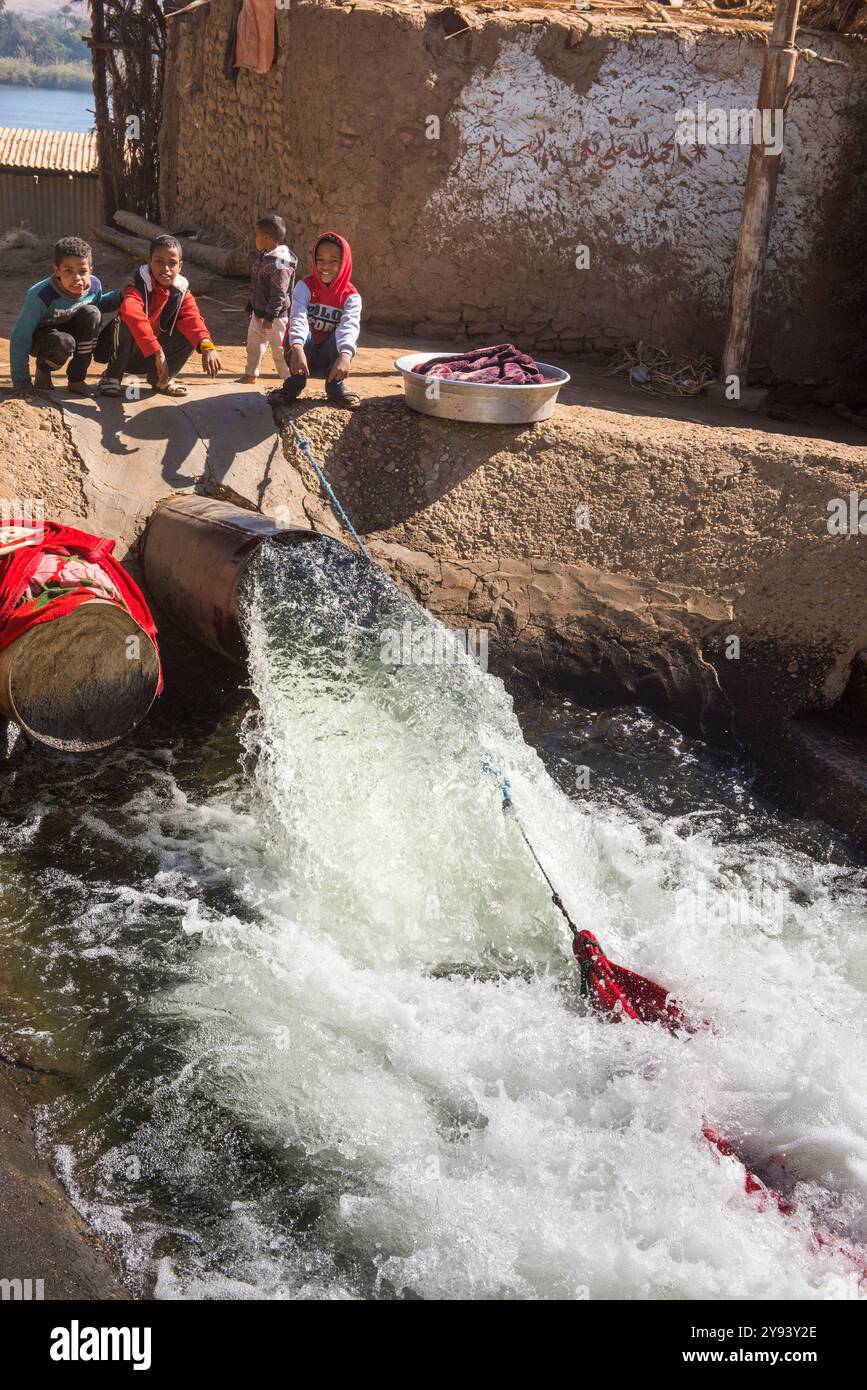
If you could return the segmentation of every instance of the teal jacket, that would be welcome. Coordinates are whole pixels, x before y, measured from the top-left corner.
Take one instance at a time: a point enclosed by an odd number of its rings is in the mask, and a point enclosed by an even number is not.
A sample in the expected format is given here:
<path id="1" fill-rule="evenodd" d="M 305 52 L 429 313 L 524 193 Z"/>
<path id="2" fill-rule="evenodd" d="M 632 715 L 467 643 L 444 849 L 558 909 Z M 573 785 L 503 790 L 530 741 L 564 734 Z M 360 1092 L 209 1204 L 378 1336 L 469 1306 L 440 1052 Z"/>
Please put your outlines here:
<path id="1" fill-rule="evenodd" d="M 10 338 L 10 362 L 13 385 L 30 384 L 29 359 L 33 335 L 37 328 L 47 325 L 63 330 L 64 323 L 83 305 L 93 303 L 104 313 L 120 307 L 121 291 L 103 291 L 102 284 L 96 276 L 92 276 L 89 290 L 76 300 L 64 294 L 53 276 L 36 283 L 28 290 L 20 313 Z"/>

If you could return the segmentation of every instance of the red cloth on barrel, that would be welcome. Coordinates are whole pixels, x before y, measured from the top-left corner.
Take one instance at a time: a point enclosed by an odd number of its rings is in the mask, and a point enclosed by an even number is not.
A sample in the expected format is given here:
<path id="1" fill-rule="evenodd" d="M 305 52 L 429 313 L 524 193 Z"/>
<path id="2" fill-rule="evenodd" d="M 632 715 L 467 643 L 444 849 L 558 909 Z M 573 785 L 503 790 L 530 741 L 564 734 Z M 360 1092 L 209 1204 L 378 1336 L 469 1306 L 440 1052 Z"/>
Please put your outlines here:
<path id="1" fill-rule="evenodd" d="M 416 373 L 448 380 L 470 381 L 479 383 L 517 385 L 542 383 L 545 379 L 539 371 L 533 359 L 509 343 L 474 350 L 453 356 L 432 358 L 415 366 L 412 370 Z"/>
<path id="2" fill-rule="evenodd" d="M 30 583 L 43 553 L 73 556 L 98 564 L 109 574 L 132 616 L 155 642 L 157 629 L 141 590 L 113 557 L 114 539 L 97 537 L 76 529 L 46 520 L 41 541 L 0 557 L 0 650 L 11 644 L 32 626 L 64 616 L 95 596 L 92 589 L 74 590 L 39 610 L 15 613 L 16 606 Z M 163 688 L 161 662 L 157 695 Z"/>

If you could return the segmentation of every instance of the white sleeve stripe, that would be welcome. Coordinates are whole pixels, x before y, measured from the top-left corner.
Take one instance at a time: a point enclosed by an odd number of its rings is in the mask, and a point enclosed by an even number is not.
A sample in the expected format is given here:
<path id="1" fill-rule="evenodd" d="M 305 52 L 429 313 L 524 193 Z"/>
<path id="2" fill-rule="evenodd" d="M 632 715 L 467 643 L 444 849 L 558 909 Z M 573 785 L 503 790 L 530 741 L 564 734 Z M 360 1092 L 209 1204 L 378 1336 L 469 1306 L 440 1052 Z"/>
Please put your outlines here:
<path id="1" fill-rule="evenodd" d="M 299 280 L 296 284 L 292 296 L 289 325 L 289 341 L 290 345 L 298 344 L 303 346 L 307 339 L 309 332 L 309 324 L 307 311 L 310 300 L 310 290 L 303 280 Z"/>
<path id="2" fill-rule="evenodd" d="M 344 303 L 341 319 L 336 329 L 336 344 L 339 351 L 345 351 L 355 356 L 360 331 L 362 302 L 360 294 L 356 293 L 350 295 Z"/>

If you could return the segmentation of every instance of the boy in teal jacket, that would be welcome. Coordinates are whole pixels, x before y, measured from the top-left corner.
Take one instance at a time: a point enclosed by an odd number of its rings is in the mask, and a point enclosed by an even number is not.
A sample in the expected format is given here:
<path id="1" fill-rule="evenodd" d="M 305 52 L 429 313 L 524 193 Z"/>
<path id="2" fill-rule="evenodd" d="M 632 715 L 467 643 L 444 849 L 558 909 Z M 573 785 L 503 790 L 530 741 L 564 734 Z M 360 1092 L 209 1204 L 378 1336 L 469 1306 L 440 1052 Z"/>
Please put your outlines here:
<path id="1" fill-rule="evenodd" d="M 54 248 L 54 274 L 29 288 L 10 339 L 10 358 L 13 392 L 20 395 L 31 390 L 29 356 L 36 357 L 35 389 L 39 391 L 52 390 L 51 370 L 59 370 L 68 360 L 67 378 L 70 391 L 89 397 L 92 392 L 85 379 L 91 360 L 108 361 L 112 351 L 117 315 L 121 300 L 121 291 L 103 291 L 101 283 L 92 273 L 92 249 L 81 237 L 63 237 Z"/>

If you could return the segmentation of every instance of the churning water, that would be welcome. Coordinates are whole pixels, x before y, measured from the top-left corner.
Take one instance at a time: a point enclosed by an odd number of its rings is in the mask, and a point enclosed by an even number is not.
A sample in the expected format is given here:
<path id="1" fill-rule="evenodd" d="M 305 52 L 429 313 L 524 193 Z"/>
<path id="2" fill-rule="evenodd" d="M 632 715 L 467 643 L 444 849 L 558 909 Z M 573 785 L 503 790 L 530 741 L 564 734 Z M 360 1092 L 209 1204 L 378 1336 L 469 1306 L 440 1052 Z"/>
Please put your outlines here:
<path id="1" fill-rule="evenodd" d="M 830 1246 L 811 1248 L 809 1212 L 851 1244 L 867 1242 L 867 1091 L 863 1066 L 866 963 L 863 873 L 818 829 L 770 816 L 733 769 L 713 765 L 699 748 L 637 710 L 596 718 L 561 701 L 523 704 L 524 735 L 504 686 L 468 661 L 430 667 L 383 662 L 385 630 L 433 622 L 380 574 L 328 540 L 260 549 L 243 599 L 253 697 L 246 717 L 168 737 L 157 717 L 134 745 L 88 761 L 31 753 L 1 790 L 0 955 L 5 1046 L 47 1067 L 41 1133 L 78 1204 L 117 1247 L 137 1291 L 178 1298 L 848 1298 L 859 1294 L 851 1264 Z M 612 958 L 659 979 L 715 1026 L 684 1039 L 653 1026 L 602 1023 L 580 999 L 569 937 L 516 826 L 503 812 L 497 774 L 508 774 L 518 815 L 575 920 L 595 932 Z M 700 1133 L 709 1118 L 760 1173 L 796 1197 L 800 1215 L 788 1219 L 745 1198 L 741 1165 L 715 1155 Z"/>

